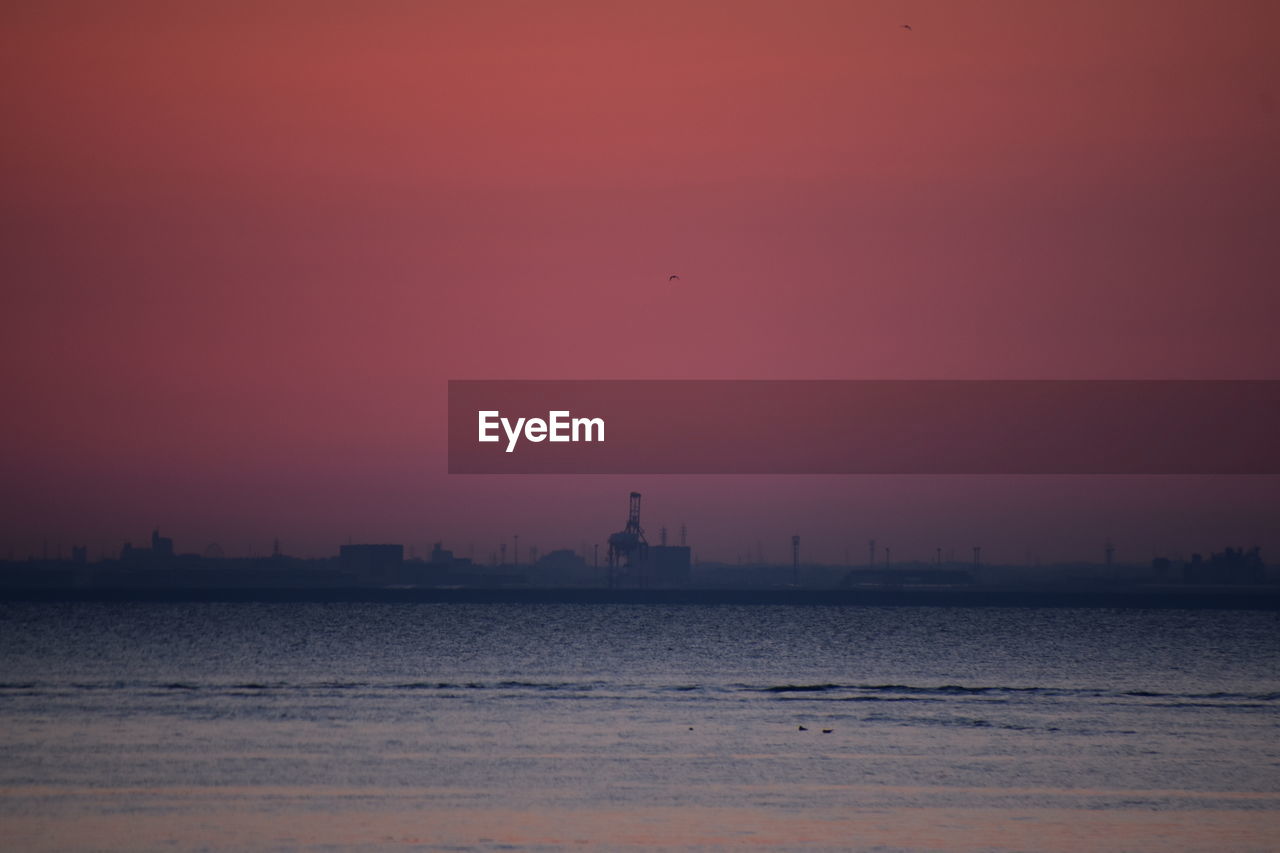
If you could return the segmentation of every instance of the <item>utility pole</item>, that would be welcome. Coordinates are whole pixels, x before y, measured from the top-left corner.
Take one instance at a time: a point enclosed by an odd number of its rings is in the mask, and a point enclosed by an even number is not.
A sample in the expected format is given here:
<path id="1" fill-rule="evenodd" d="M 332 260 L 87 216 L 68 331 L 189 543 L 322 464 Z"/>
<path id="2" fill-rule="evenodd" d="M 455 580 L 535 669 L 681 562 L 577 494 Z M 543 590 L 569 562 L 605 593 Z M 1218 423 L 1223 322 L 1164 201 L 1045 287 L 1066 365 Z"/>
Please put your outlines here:
<path id="1" fill-rule="evenodd" d="M 793 586 L 799 587 L 799 567 L 800 545 L 800 535 L 792 535 L 793 564 Z"/>

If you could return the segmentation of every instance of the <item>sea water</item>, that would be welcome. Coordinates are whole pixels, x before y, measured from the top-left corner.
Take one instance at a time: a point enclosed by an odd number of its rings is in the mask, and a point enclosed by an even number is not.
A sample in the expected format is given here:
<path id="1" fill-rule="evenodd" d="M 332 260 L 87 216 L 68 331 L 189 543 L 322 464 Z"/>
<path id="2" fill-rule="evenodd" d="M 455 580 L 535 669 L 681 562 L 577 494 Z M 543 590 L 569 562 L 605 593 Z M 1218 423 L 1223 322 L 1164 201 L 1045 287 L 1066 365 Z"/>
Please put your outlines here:
<path id="1" fill-rule="evenodd" d="M 1280 848 L 1280 615 L 1262 612 L 982 608 L 455 604 L 207 604 L 0 603 L 0 846 L 9 849 L 544 849 L 1207 850 L 1259 850 Z"/>

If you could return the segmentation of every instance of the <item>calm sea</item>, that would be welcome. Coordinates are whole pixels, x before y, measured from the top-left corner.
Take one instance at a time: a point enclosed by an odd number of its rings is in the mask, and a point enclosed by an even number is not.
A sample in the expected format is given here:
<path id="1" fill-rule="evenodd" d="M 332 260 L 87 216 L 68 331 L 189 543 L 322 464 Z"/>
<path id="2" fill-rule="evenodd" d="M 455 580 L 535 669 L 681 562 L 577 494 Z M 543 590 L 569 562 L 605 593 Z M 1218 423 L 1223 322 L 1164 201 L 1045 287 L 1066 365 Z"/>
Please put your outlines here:
<path id="1" fill-rule="evenodd" d="M 75 604 L 0 604 L 0 846 L 11 849 L 579 849 L 712 848 L 924 850 L 1263 850 L 1280 848 L 1280 615 L 1262 612 L 935 608 L 396 604 Z"/>

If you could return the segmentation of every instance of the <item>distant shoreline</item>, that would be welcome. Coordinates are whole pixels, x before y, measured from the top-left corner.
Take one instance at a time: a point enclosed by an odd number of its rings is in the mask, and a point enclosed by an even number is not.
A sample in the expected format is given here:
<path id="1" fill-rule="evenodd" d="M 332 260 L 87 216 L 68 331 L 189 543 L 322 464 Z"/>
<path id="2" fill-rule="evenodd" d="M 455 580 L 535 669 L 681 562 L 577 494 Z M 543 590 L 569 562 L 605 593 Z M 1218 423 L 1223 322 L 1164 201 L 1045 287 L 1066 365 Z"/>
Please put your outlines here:
<path id="1" fill-rule="evenodd" d="M 0 588 L 0 602 L 144 602 L 343 603 L 550 604 L 634 605 L 739 605 L 1004 607 L 1154 609 L 1211 609 L 1280 611 L 1280 587 L 1095 588 L 883 588 L 827 589 L 634 589 L 575 588 L 441 588 L 426 587 L 204 588 L 189 587 L 145 588 Z"/>

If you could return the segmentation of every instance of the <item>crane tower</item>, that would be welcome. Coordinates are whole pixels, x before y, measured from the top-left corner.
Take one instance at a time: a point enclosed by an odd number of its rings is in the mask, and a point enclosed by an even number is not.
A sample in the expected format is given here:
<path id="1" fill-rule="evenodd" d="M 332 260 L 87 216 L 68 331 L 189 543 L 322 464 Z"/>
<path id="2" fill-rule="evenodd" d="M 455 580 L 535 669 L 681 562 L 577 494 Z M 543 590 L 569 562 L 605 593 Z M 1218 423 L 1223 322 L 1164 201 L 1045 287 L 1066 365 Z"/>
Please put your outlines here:
<path id="1" fill-rule="evenodd" d="M 608 564 L 611 569 L 625 565 L 629 567 L 643 563 L 647 557 L 648 547 L 640 521 L 641 493 L 631 492 L 628 519 L 624 530 L 611 534 L 608 540 Z"/>

